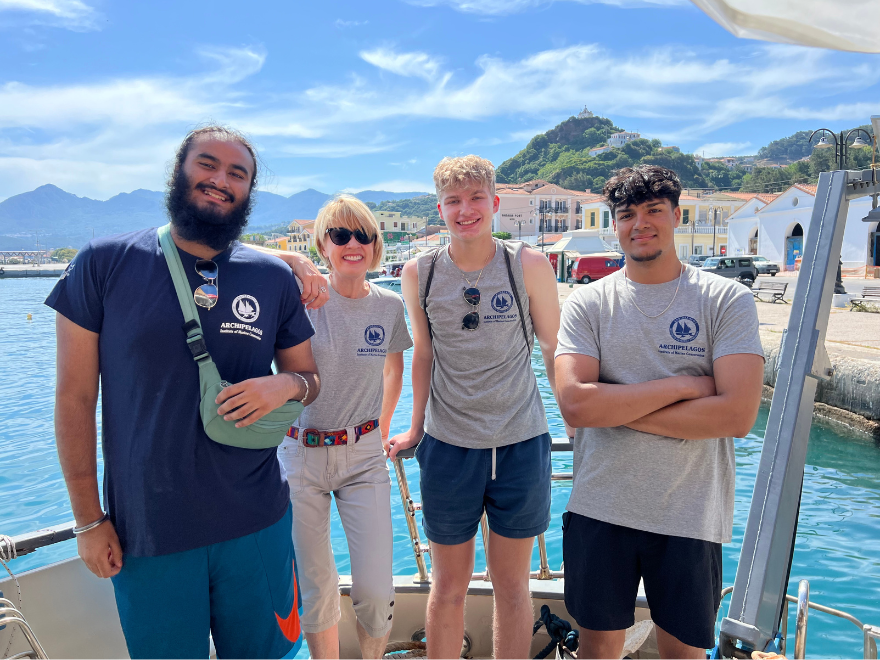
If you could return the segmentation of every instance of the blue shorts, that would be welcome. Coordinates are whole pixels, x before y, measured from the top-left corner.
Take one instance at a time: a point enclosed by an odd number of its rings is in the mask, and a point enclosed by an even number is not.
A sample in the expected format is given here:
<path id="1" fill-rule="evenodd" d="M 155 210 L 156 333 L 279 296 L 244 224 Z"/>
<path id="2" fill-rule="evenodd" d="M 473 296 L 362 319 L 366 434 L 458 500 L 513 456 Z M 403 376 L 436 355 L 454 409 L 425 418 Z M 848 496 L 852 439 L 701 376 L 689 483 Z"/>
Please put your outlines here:
<path id="1" fill-rule="evenodd" d="M 492 449 L 471 449 L 448 444 L 425 433 L 415 453 L 419 464 L 424 532 L 430 541 L 445 545 L 458 545 L 475 537 L 484 509 L 487 514 L 490 529 L 501 536 L 509 538 L 527 538 L 536 536 L 547 530 L 550 520 L 551 468 L 551 436 L 546 433 L 528 440 L 496 448 L 495 477 L 493 481 Z"/>
<path id="2" fill-rule="evenodd" d="M 272 658 L 293 657 L 301 646 L 300 621 L 301 606 L 295 576 L 295 563 L 292 539 L 292 515 L 289 509 L 277 523 L 250 535 L 188 551 L 152 557 L 123 557 L 123 569 L 112 579 L 120 620 L 131 658 L 209 658 L 209 631 L 219 658 Z"/>

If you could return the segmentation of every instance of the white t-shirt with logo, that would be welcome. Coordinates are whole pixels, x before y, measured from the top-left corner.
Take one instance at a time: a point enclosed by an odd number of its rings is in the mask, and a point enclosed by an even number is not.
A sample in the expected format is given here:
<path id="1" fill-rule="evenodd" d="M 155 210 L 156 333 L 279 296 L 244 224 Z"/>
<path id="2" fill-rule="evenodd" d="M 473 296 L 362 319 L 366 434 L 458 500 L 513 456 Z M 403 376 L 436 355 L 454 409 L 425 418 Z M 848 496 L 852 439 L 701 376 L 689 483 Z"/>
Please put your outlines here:
<path id="1" fill-rule="evenodd" d="M 397 293 L 371 284 L 368 296 L 357 299 L 349 299 L 337 293 L 328 282 L 329 301 L 319 309 L 308 311 L 316 334 L 311 338 L 313 351 L 321 381 L 321 391 L 317 399 L 305 408 L 296 423 L 298 427 L 330 431 L 338 430 L 380 418 L 383 397 L 383 373 L 386 354 L 405 351 L 413 345 L 406 325 L 404 302 Z"/>
<path id="2" fill-rule="evenodd" d="M 680 289 L 675 296 L 678 280 L 658 285 L 642 285 L 626 279 L 622 270 L 574 292 L 564 304 L 556 354 L 584 354 L 600 360 L 600 383 L 632 384 L 679 375 L 713 375 L 713 361 L 730 354 L 763 354 L 759 337 L 757 311 L 752 293 L 740 283 L 687 266 L 682 276 Z M 622 427 L 577 429 L 574 444 L 574 480 L 568 510 L 598 520 L 645 531 L 722 543 L 731 541 L 734 498 L 735 455 L 732 437 L 693 441 L 663 437 Z M 676 295 L 669 309 L 655 319 L 646 318 L 661 313 Z"/>

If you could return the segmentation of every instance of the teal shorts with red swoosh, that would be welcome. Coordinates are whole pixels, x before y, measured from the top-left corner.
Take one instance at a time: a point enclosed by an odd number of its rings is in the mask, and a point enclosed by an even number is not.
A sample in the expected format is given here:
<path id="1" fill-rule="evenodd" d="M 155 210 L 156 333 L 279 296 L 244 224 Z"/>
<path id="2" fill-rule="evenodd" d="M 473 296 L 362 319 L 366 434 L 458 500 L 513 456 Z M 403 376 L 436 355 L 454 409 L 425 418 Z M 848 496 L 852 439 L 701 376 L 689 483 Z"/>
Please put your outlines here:
<path id="1" fill-rule="evenodd" d="M 302 641 L 300 626 L 301 605 L 296 580 L 294 550 L 291 537 L 292 515 L 289 508 L 278 522 L 253 534 L 192 550 L 154 557 L 123 557 L 123 568 L 113 580 L 119 616 L 131 658 L 207 658 L 209 654 L 209 631 L 213 639 L 218 658 L 275 658 L 292 657 L 299 651 Z"/>

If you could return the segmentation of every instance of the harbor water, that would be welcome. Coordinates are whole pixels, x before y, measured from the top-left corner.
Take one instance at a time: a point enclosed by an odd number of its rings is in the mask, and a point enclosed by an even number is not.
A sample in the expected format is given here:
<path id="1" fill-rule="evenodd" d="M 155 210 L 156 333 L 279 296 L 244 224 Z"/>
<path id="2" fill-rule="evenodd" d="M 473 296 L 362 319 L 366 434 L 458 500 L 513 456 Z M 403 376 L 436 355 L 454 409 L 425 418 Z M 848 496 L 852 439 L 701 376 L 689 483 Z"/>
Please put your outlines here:
<path id="1" fill-rule="evenodd" d="M 38 278 L 0 281 L 0 403 L 0 533 L 14 535 L 73 520 L 54 445 L 53 418 L 55 373 L 55 313 L 42 303 L 57 280 Z M 813 601 L 849 612 L 866 623 L 880 624 L 880 448 L 872 438 L 840 427 L 814 423 L 811 434 L 789 594 L 796 594 L 798 579 L 809 579 Z M 751 434 L 736 441 L 736 496 L 733 542 L 724 547 L 724 586 L 732 585 L 759 459 L 768 410 L 763 407 Z M 853 624 L 813 611 L 809 617 L 808 656 L 833 658 L 862 657 L 862 635 Z M 395 489 L 392 493 L 396 574 L 416 573 L 401 503 Z M 551 567 L 556 570 L 562 561 L 560 517 L 567 501 L 570 483 L 553 482 L 552 523 L 546 535 Z M 76 555 L 75 543 L 71 540 L 14 560 L 10 566 L 16 573 L 42 566 Z M 539 352 L 534 353 L 533 362 L 547 410 L 552 436 L 566 435 L 549 387 Z M 340 574 L 350 573 L 348 548 L 334 509 L 332 541 Z M 412 398 L 406 374 L 403 393 L 392 426 L 392 433 L 406 430 Z M 554 454 L 554 471 L 571 472 L 571 454 Z M 414 461 L 406 461 L 410 487 L 418 500 L 418 469 Z M 478 539 L 477 571 L 485 565 Z M 726 613 L 729 597 L 722 604 L 719 617 Z M 404 356 L 409 370 L 410 351 Z M 789 630 L 794 631 L 793 610 Z M 536 548 L 533 569 L 538 565 Z"/>

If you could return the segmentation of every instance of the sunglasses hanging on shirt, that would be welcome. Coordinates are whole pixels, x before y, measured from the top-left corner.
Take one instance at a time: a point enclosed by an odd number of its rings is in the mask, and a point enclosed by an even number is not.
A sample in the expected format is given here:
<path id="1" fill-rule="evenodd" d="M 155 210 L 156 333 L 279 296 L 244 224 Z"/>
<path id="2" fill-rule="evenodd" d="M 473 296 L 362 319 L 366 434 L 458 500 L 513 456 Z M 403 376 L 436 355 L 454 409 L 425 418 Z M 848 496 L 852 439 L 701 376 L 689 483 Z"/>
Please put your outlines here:
<path id="1" fill-rule="evenodd" d="M 473 308 L 471 312 L 467 313 L 462 320 L 462 329 L 473 331 L 477 329 L 480 322 L 479 307 L 481 296 L 479 289 L 475 287 L 470 287 L 464 290 L 463 295 L 465 302 Z"/>
<path id="2" fill-rule="evenodd" d="M 216 263 L 211 260 L 201 259 L 196 261 L 195 267 L 196 271 L 207 283 L 200 286 L 196 289 L 193 295 L 194 301 L 198 306 L 209 309 L 216 305 L 218 297 L 218 288 L 217 284 L 218 274 L 218 267 Z"/>

